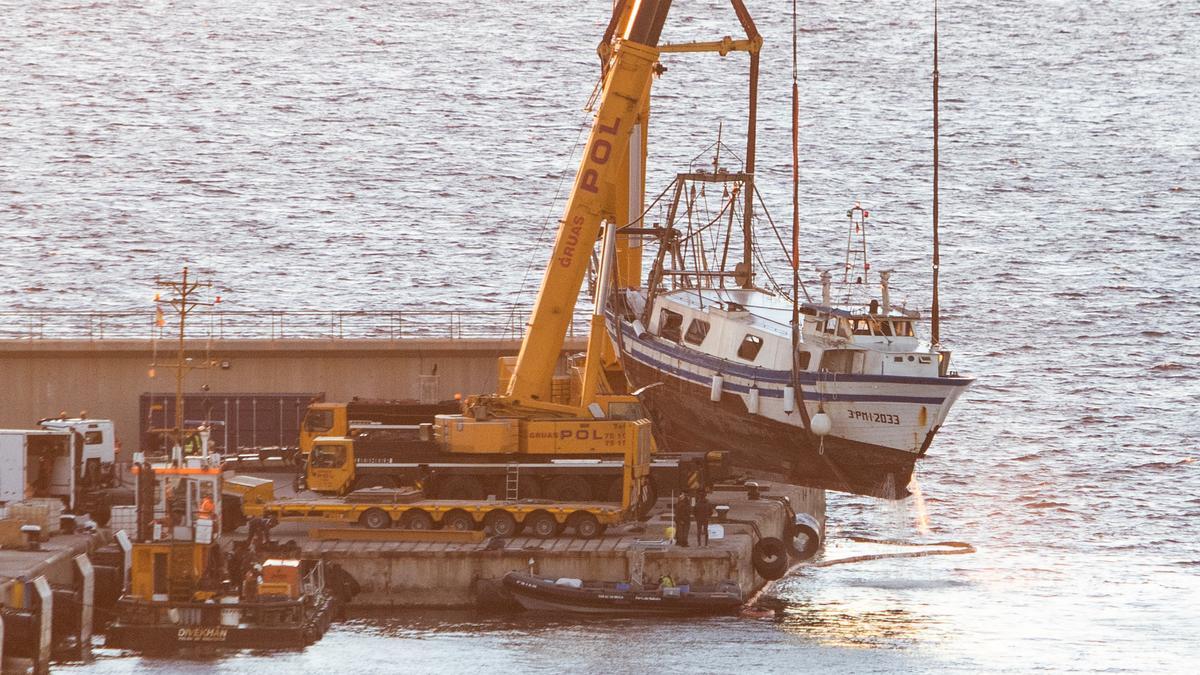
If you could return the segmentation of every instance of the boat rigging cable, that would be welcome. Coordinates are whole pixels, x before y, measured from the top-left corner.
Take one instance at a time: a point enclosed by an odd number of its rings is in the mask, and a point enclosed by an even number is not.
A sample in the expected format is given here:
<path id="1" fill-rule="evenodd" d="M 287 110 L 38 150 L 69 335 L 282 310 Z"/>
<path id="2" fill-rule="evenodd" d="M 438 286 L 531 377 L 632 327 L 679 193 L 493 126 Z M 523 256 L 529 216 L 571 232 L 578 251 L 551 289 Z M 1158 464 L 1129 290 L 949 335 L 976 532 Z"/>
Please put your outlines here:
<path id="1" fill-rule="evenodd" d="M 793 0 L 792 5 L 792 189 L 793 222 L 792 227 L 792 246 L 791 255 L 793 288 L 792 295 L 790 381 L 796 402 L 794 407 L 800 414 L 805 432 L 812 436 L 812 424 L 805 402 L 800 380 L 799 347 L 801 339 L 800 333 L 799 302 L 799 275 L 798 232 L 799 228 L 798 183 L 798 59 L 797 0 Z M 823 435 L 820 440 L 823 455 Z"/>

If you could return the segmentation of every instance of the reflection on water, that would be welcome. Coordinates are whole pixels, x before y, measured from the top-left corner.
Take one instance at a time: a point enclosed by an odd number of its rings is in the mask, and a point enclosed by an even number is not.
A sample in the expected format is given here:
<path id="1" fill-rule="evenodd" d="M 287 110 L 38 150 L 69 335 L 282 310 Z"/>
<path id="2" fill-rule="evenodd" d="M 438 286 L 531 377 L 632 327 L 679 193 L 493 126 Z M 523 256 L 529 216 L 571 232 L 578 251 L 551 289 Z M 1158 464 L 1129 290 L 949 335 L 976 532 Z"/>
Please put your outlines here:
<path id="1" fill-rule="evenodd" d="M 779 618 L 654 622 L 417 613 L 357 618 L 301 653 L 239 653 L 223 659 L 155 660 L 103 652 L 96 663 L 67 672 L 512 672 L 613 671 L 795 672 L 1108 670 L 1192 671 L 1200 656 L 1195 598 L 1200 597 L 1200 425 L 1195 424 L 1200 352 L 1196 320 L 1200 166 L 1196 159 L 1200 16 L 1189 3 L 1142 0 L 1022 3 L 964 0 L 943 5 L 942 335 L 958 369 L 977 375 L 920 464 L 919 498 L 892 504 L 830 493 L 830 558 L 846 534 L 969 541 L 976 555 L 878 561 L 802 571 L 772 592 L 789 603 Z M 594 46 L 605 26 L 607 3 L 521 2 L 363 3 L 211 0 L 204 2 L 6 2 L 0 32 L 0 82 L 0 224 L 6 234 L 0 288 L 3 309 L 77 310 L 146 307 L 154 276 L 176 274 L 181 260 L 222 283 L 231 309 L 507 308 L 517 296 L 531 302 L 588 116 L 579 109 L 596 81 Z M 876 269 L 895 268 L 893 299 L 919 311 L 929 306 L 929 2 L 852 3 L 816 0 L 800 4 L 802 267 L 806 279 L 842 261 L 843 210 L 859 198 L 879 222 L 871 253 Z M 726 142 L 738 146 L 746 60 L 672 54 L 654 89 L 648 192 L 655 195 L 725 125 Z M 789 15 L 775 3 L 747 0 L 764 37 L 756 185 L 777 220 L 790 206 Z M 685 42 L 738 32 L 726 0 L 677 3 L 663 39 Z M 412 36 L 436 35 L 439 48 L 414 55 Z M 772 271 L 788 268 L 780 251 L 763 253 Z"/>

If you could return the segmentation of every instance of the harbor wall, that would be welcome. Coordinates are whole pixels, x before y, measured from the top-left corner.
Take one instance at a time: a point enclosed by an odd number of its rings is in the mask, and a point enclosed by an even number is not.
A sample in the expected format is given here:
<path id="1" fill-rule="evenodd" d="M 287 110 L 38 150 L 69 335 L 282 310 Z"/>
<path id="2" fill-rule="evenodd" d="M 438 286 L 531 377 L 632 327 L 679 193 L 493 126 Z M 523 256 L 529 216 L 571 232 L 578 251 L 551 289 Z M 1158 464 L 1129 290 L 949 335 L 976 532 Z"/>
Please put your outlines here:
<path id="1" fill-rule="evenodd" d="M 419 375 L 436 375 L 436 397 L 441 398 L 496 391 L 497 357 L 517 354 L 520 341 L 504 339 L 257 339 L 187 343 L 187 354 L 196 366 L 214 360 L 216 367 L 196 368 L 185 378 L 184 391 L 193 394 L 207 384 L 211 393 L 324 393 L 327 401 L 340 401 L 355 396 L 375 398 L 420 398 Z M 139 421 L 139 396 L 146 392 L 174 392 L 176 352 L 164 341 L 155 346 L 146 340 L 0 340 L 0 428 L 31 428 L 38 419 L 63 412 L 73 416 L 86 409 L 90 417 L 114 419 L 117 437 L 127 451 L 137 448 Z M 569 340 L 563 353 L 580 351 L 586 346 L 582 340 Z"/>

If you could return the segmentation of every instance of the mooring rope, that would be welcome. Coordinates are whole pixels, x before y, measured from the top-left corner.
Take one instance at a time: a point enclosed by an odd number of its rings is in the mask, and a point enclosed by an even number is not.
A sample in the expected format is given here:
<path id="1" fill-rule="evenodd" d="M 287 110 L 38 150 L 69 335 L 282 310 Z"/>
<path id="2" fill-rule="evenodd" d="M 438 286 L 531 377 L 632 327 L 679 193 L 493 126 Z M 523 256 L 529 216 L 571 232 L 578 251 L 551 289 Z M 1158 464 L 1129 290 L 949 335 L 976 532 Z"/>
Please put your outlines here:
<path id="1" fill-rule="evenodd" d="M 954 541 L 932 542 L 913 542 L 901 540 L 867 538 L 869 537 L 848 537 L 852 542 L 863 543 L 870 543 L 897 546 L 920 547 L 930 550 L 885 553 L 861 555 L 809 563 L 800 563 L 792 568 L 789 572 L 799 568 L 814 568 L 829 567 L 834 565 L 893 558 L 912 558 L 939 555 L 958 555 L 975 553 L 976 549 L 969 542 Z M 944 547 L 939 549 L 932 547 Z"/>
<path id="2" fill-rule="evenodd" d="M 792 566 L 782 578 L 786 579 L 799 569 L 810 568 L 822 568 L 842 564 L 846 564 L 893 558 L 913 558 L 940 555 L 959 555 L 975 553 L 976 549 L 971 543 L 959 541 L 919 542 L 891 539 L 881 539 L 857 536 L 850 536 L 849 540 L 858 543 L 871 543 L 875 544 L 924 548 L 928 550 L 858 555 L 810 563 L 802 562 Z M 749 618 L 761 618 L 774 610 L 767 607 L 756 607 L 763 600 L 787 604 L 784 599 L 768 594 L 772 584 L 767 584 L 743 604 L 743 616 Z"/>

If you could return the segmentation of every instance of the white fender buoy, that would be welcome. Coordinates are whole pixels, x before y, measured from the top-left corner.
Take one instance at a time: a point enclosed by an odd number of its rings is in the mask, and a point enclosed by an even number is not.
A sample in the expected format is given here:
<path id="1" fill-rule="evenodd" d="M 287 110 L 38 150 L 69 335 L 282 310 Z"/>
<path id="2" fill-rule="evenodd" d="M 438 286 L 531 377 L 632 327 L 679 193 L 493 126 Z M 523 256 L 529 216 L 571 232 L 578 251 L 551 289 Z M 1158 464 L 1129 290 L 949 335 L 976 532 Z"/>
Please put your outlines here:
<path id="1" fill-rule="evenodd" d="M 721 399 L 723 391 L 723 377 L 719 374 L 714 374 L 712 377 L 710 395 L 710 400 L 713 402 L 719 402 Z"/>
<path id="2" fill-rule="evenodd" d="M 796 408 L 796 397 L 794 388 L 790 385 L 785 385 L 783 389 L 783 404 L 785 413 L 792 413 Z"/>
<path id="3" fill-rule="evenodd" d="M 760 398 L 760 393 L 757 387 L 750 388 L 747 403 L 747 409 L 750 414 L 759 414 Z"/>
<path id="4" fill-rule="evenodd" d="M 826 436 L 832 431 L 832 420 L 830 416 L 823 412 L 818 412 L 810 419 L 810 427 L 812 432 L 818 436 Z"/>
<path id="5" fill-rule="evenodd" d="M 647 331 L 643 323 L 639 320 L 635 319 L 632 324 L 632 327 L 636 336 L 639 338 L 643 338 L 647 335 Z"/>

